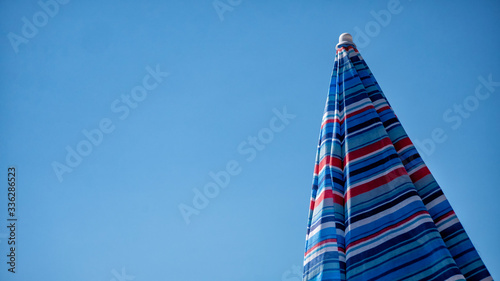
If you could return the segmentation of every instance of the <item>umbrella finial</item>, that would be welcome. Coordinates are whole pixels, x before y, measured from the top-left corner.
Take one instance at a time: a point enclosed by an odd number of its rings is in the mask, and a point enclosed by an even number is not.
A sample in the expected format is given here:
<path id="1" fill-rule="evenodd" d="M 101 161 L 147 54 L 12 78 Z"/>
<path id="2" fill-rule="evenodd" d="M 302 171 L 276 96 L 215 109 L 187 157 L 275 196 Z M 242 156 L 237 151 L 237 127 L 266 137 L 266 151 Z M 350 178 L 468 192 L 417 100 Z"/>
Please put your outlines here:
<path id="1" fill-rule="evenodd" d="M 342 33 L 339 38 L 339 43 L 337 44 L 337 48 L 341 45 L 345 44 L 349 44 L 355 46 L 357 46 L 353 43 L 353 39 L 351 35 L 352 34 L 347 33 Z"/>

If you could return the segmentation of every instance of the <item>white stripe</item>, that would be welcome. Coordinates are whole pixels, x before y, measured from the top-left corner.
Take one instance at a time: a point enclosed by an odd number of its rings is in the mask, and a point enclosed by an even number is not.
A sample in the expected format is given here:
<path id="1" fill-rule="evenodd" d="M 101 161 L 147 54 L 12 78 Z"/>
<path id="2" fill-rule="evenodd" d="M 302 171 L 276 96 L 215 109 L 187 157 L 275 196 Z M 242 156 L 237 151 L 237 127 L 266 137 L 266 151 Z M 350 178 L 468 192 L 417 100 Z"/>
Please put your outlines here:
<path id="1" fill-rule="evenodd" d="M 395 122 L 384 129 L 386 129 L 386 131 L 388 131 L 393 127 L 398 126 L 396 125 L 400 125 L 400 123 L 399 122 Z"/>
<path id="2" fill-rule="evenodd" d="M 386 177 L 387 175 L 395 170 L 403 167 L 400 163 L 389 170 L 384 172 L 383 174 L 377 174 L 373 176 L 372 177 L 351 185 L 351 189 L 374 180 L 378 178 Z"/>
<path id="3" fill-rule="evenodd" d="M 373 127 L 381 125 L 383 125 L 382 122 L 377 122 L 371 125 L 358 130 L 349 134 L 347 134 L 347 136 L 344 140 L 344 142 L 346 138 L 350 136 L 354 134 L 359 134 L 363 132 L 368 131 Z"/>
<path id="4" fill-rule="evenodd" d="M 437 226 L 438 231 L 442 232 L 445 229 L 459 222 L 458 218 L 455 216 L 454 218 L 450 220 L 445 223 L 438 225 Z"/>
<path id="5" fill-rule="evenodd" d="M 338 247 L 336 246 L 328 246 L 317 251 L 313 251 L 308 257 L 304 259 L 304 265 L 305 265 L 315 258 L 322 254 L 326 252 L 338 252 Z M 332 242 L 331 244 L 337 244 Z M 327 245 L 331 243 L 329 243 L 324 244 Z"/>
<path id="6" fill-rule="evenodd" d="M 436 198 L 430 202 L 425 205 L 428 210 L 432 209 L 434 207 L 440 203 L 446 200 L 445 196 L 443 195 L 441 195 L 437 198 Z"/>
<path id="7" fill-rule="evenodd" d="M 388 103 L 385 100 L 381 99 L 379 99 L 374 102 L 373 103 L 376 109 L 377 107 L 377 109 L 383 107 L 387 105 L 388 107 Z"/>
<path id="8" fill-rule="evenodd" d="M 410 144 L 408 145 L 403 147 L 397 151 L 399 153 L 408 148 L 414 145 Z"/>
<path id="9" fill-rule="evenodd" d="M 375 241 L 372 239 L 366 241 L 354 247 L 349 248 L 346 253 L 346 257 L 347 259 L 358 254 L 367 250 L 375 247 L 382 244 L 387 241 L 404 233 L 408 232 L 422 224 L 428 222 L 432 222 L 432 219 L 428 216 L 424 214 L 418 216 L 414 219 L 396 228 L 391 230 L 387 234 L 387 232 L 382 235 L 373 239 L 378 239 Z"/>
<path id="10" fill-rule="evenodd" d="M 350 160 L 346 167 L 351 166 L 349 165 L 354 164 L 364 160 L 367 158 L 369 158 L 375 154 L 376 154 L 384 150 L 388 147 L 392 146 L 392 144 L 388 144 L 377 150 L 367 154 L 363 154 L 363 156 L 355 159 L 355 160 L 348 159 Z"/>
<path id="11" fill-rule="evenodd" d="M 374 215 L 356 222 L 349 225 L 347 231 L 349 231 L 352 229 L 359 228 L 365 225 L 373 222 L 386 216 L 386 215 L 395 213 L 409 204 L 420 200 L 418 196 L 410 196 L 412 197 L 408 198 L 394 206 Z"/>
<path id="12" fill-rule="evenodd" d="M 352 111 L 356 111 L 364 108 L 370 106 L 371 102 L 372 101 L 368 98 L 364 98 L 359 101 L 351 104 L 345 107 L 345 110 L 349 112 Z"/>
<path id="13" fill-rule="evenodd" d="M 421 164 L 417 166 L 412 168 L 411 171 L 407 171 L 410 176 L 420 169 L 426 165 L 422 162 Z"/>
<path id="14" fill-rule="evenodd" d="M 322 120 L 323 122 L 329 119 L 333 119 L 337 118 L 340 119 L 340 114 L 338 110 L 336 109 L 333 111 L 328 111 L 324 113 Z"/>
<path id="15" fill-rule="evenodd" d="M 462 280 L 466 280 L 464 276 L 462 275 L 455 275 L 451 277 L 445 280 L 445 281 L 449 281 Z"/>
<path id="16" fill-rule="evenodd" d="M 330 228 L 334 228 L 336 227 L 335 222 L 325 222 L 327 223 L 322 223 L 307 235 L 306 236 L 306 240 L 310 240 L 309 239 L 320 231 L 324 229 Z"/>

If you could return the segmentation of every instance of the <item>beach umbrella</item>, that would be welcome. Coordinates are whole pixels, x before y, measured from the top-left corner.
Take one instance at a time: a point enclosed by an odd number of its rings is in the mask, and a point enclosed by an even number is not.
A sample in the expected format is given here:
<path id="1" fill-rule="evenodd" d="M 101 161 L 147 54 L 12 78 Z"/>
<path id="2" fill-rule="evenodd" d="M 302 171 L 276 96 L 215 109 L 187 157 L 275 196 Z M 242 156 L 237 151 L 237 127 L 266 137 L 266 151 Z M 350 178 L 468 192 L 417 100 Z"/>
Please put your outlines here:
<path id="1" fill-rule="evenodd" d="M 344 33 L 339 37 L 332 77 L 321 126 L 314 171 L 304 259 L 304 280 L 391 280 L 493 280 L 442 191 L 407 135 L 370 70 L 353 43 L 351 35 Z"/>

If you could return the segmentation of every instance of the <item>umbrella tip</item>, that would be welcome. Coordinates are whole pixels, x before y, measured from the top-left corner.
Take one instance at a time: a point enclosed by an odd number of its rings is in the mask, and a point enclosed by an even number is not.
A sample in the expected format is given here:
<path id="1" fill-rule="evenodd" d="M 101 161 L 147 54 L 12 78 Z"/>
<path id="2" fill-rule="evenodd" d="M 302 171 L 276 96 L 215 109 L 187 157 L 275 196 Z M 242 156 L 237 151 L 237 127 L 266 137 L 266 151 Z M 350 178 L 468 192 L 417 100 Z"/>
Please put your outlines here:
<path id="1" fill-rule="evenodd" d="M 339 44 L 353 44 L 353 39 L 351 35 L 352 34 L 346 33 L 342 33 L 339 38 Z"/>

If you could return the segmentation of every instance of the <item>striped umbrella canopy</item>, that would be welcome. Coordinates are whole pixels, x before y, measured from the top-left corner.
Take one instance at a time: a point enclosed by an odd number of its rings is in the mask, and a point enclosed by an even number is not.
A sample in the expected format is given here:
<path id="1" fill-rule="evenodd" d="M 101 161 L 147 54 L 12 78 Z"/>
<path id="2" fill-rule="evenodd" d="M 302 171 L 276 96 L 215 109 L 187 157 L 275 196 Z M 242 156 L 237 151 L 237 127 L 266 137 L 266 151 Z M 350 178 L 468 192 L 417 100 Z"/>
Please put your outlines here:
<path id="1" fill-rule="evenodd" d="M 337 46 L 335 62 L 321 127 L 314 172 L 304 259 L 304 280 L 458 280 L 493 280 L 442 191 L 407 135 L 370 70 L 353 43 L 351 35 L 343 33 Z"/>

